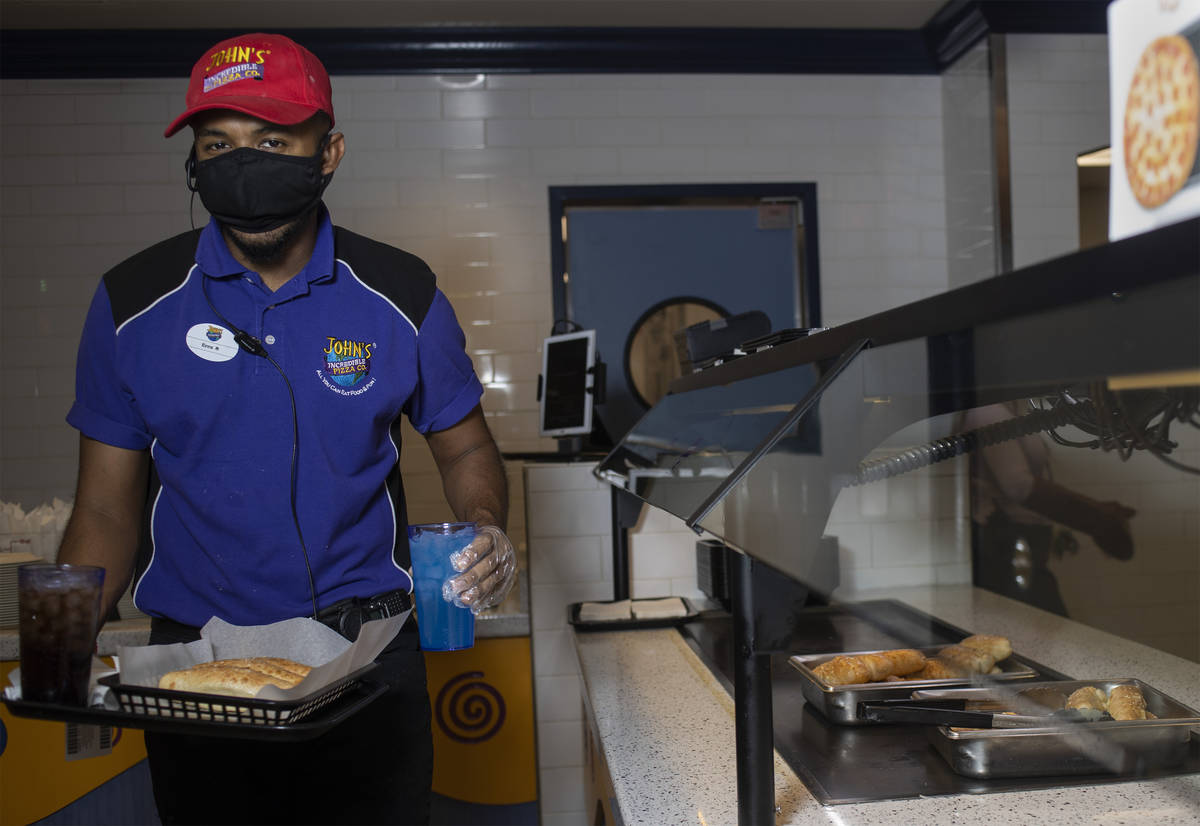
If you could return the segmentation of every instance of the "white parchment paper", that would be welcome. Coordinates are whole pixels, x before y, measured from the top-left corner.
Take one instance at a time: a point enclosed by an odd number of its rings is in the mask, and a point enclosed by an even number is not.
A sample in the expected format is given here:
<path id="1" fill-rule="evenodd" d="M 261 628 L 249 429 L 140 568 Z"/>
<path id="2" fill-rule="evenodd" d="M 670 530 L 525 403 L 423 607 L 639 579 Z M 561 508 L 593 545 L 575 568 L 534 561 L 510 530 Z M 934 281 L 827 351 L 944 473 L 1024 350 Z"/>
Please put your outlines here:
<path id="1" fill-rule="evenodd" d="M 94 657 L 92 661 L 89 686 L 89 706 L 103 706 L 105 702 L 104 698 L 108 691 L 107 687 L 98 685 L 98 680 L 102 677 L 117 673 L 117 669 L 109 665 L 98 657 Z M 9 672 L 9 685 L 3 688 L 3 698 L 19 702 L 22 698 L 20 676 L 20 666 Z"/>
<path id="2" fill-rule="evenodd" d="M 287 658 L 313 667 L 309 675 L 294 688 L 286 690 L 267 685 L 257 693 L 256 699 L 273 700 L 293 700 L 305 697 L 343 678 L 373 661 L 400 630 L 408 615 L 408 610 L 400 615 L 364 623 L 357 639 L 353 644 L 325 625 L 307 618 L 295 618 L 260 626 L 235 626 L 214 617 L 201 630 L 201 639 L 190 643 L 125 647 L 119 649 L 120 683 L 157 688 L 159 678 L 167 672 L 214 660 L 263 656 Z"/>

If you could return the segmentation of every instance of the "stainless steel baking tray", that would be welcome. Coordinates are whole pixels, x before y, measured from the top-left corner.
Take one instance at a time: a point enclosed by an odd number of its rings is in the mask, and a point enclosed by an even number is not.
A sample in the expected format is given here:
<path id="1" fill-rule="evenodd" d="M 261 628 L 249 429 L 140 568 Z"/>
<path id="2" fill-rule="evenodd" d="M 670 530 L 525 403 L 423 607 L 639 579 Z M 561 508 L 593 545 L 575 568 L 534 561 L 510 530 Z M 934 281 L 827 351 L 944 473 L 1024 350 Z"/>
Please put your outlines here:
<path id="1" fill-rule="evenodd" d="M 1065 724 L 1060 727 L 1028 729 L 978 729 L 954 730 L 945 726 L 928 726 L 930 741 L 958 775 L 979 778 L 1104 774 L 1136 775 L 1181 763 L 1187 756 L 1192 729 L 1200 723 L 1200 713 L 1139 680 L 1124 678 L 1116 679 L 1021 683 L 1020 692 L 1043 688 L 1055 689 L 1066 695 L 1081 687 L 1091 685 L 1107 692 L 1118 684 L 1134 684 L 1141 690 L 1149 710 L 1160 719 Z M 994 687 L 914 691 L 913 700 L 956 699 L 1017 705 L 1016 687 Z"/>
<path id="2" fill-rule="evenodd" d="M 788 661 L 804 678 L 801 683 L 802 691 L 806 700 L 831 721 L 843 725 L 878 725 L 859 717 L 859 703 L 888 699 L 907 698 L 916 690 L 970 685 L 974 682 L 990 683 L 996 681 L 1031 680 L 1039 676 L 1037 670 L 1026 660 L 1016 653 L 996 665 L 1001 669 L 1001 673 L 962 678 L 869 683 L 856 685 L 828 686 L 813 673 L 813 668 L 837 656 L 850 656 L 878 652 L 891 649 L 877 649 L 873 651 L 838 652 L 813 655 L 792 655 Z M 935 656 L 946 644 L 915 649 L 930 657 Z"/>

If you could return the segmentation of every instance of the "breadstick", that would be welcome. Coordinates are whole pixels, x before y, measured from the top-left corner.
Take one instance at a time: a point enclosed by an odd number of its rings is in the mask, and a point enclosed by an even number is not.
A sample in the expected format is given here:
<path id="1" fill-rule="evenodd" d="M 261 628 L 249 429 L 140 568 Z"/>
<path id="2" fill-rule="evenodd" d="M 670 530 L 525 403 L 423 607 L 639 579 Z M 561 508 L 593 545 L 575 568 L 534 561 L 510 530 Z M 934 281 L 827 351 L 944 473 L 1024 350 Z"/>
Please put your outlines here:
<path id="1" fill-rule="evenodd" d="M 227 694 L 252 697 L 264 686 L 271 685 L 284 689 L 290 689 L 297 685 L 311 668 L 305 665 L 282 659 L 266 657 L 218 660 L 197 664 L 189 668 L 166 673 L 159 680 L 158 688 L 206 693 Z"/>
<path id="2" fill-rule="evenodd" d="M 1093 686 L 1084 686 L 1073 692 L 1067 699 L 1066 709 L 1093 709 L 1106 712 L 1108 703 L 1107 699 L 1101 690 Z"/>
<path id="3" fill-rule="evenodd" d="M 992 656 L 996 662 L 1000 662 L 1008 658 L 1012 653 L 1011 643 L 1006 637 L 995 635 L 972 635 L 962 640 L 960 644 L 977 650 L 984 651 Z"/>
<path id="4" fill-rule="evenodd" d="M 911 680 L 928 680 L 958 678 L 964 676 L 967 672 L 939 659 L 933 658 L 927 660 L 924 667 L 919 671 L 909 675 L 906 679 Z"/>
<path id="5" fill-rule="evenodd" d="M 926 661 L 924 655 L 914 649 L 898 649 L 886 651 L 852 656 L 840 655 L 814 668 L 813 673 L 828 685 L 845 685 L 886 681 L 888 677 L 905 675 L 922 668 Z"/>
<path id="6" fill-rule="evenodd" d="M 1146 703 L 1143 694 L 1136 685 L 1118 685 L 1111 690 L 1107 699 L 1107 710 L 1114 720 L 1142 720 L 1147 719 Z"/>
<path id="7" fill-rule="evenodd" d="M 832 686 L 858 684 L 872 681 L 870 669 L 856 657 L 840 655 L 815 667 L 812 672 L 826 684 Z"/>
<path id="8" fill-rule="evenodd" d="M 973 674 L 987 674 L 995 664 L 995 659 L 990 653 L 962 645 L 951 645 L 938 652 L 937 658 L 953 666 Z"/>
<path id="9" fill-rule="evenodd" d="M 251 659 L 251 664 L 267 664 L 284 670 L 296 675 L 302 679 L 306 677 L 312 669 L 312 667 L 289 659 L 278 657 L 255 657 Z"/>
<path id="10" fill-rule="evenodd" d="M 902 676 L 922 668 L 925 662 L 925 657 L 919 652 L 912 649 L 899 649 L 861 655 L 857 657 L 870 669 L 872 681 L 883 681 L 889 676 Z"/>

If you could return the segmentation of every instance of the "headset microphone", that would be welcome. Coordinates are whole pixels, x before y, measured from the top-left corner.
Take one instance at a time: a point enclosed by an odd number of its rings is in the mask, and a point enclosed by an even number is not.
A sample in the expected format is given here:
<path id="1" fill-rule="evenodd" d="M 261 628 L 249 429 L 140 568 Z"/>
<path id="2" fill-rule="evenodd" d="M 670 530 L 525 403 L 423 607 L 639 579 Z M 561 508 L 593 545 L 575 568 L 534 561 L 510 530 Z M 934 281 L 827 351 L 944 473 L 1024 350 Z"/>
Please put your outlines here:
<path id="1" fill-rule="evenodd" d="M 235 326 L 216 309 L 207 290 L 207 274 L 203 274 L 201 281 L 202 292 L 211 310 L 220 322 L 232 332 L 235 341 L 241 349 L 253 355 L 270 360 L 270 356 L 260 340 L 247 332 Z"/>
<path id="2" fill-rule="evenodd" d="M 269 359 L 269 355 L 259 339 L 242 330 L 232 326 L 225 320 L 221 319 L 230 329 L 234 335 L 234 339 L 240 348 L 253 355 Z"/>

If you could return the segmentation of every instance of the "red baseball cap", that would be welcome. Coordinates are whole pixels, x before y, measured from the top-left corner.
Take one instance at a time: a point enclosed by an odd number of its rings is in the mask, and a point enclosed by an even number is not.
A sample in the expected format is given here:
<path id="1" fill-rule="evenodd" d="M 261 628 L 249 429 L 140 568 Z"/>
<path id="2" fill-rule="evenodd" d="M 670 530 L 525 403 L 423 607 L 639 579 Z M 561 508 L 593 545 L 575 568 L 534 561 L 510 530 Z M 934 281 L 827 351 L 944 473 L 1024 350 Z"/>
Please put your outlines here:
<path id="1" fill-rule="evenodd" d="M 322 63 L 309 51 L 285 36 L 275 34 L 251 33 L 225 40 L 211 47 L 193 67 L 186 96 L 187 109 L 166 128 L 165 137 L 170 137 L 186 125 L 197 112 L 215 109 L 229 109 L 253 116 L 271 123 L 290 125 L 302 122 L 318 112 L 327 114 L 332 122 L 334 118 L 330 80 Z"/>

